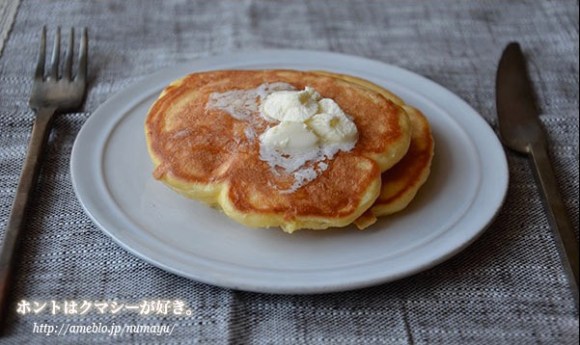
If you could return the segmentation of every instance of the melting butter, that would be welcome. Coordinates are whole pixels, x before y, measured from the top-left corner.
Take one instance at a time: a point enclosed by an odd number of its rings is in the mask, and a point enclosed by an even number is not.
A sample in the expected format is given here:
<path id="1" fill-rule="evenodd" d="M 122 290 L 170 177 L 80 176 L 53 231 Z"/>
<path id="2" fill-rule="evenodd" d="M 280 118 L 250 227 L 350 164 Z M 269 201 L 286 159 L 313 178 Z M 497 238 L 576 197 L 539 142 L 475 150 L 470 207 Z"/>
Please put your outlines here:
<path id="1" fill-rule="evenodd" d="M 312 181 L 328 168 L 327 161 L 332 160 L 339 151 L 349 151 L 353 149 L 358 139 L 358 130 L 352 118 L 346 114 L 334 100 L 322 97 L 316 90 L 308 86 L 303 90 L 297 90 L 290 84 L 279 82 L 275 83 L 264 83 L 255 89 L 245 90 L 234 90 L 221 93 L 211 93 L 206 108 L 224 110 L 233 117 L 248 124 L 245 131 L 248 141 L 257 136 L 257 116 L 272 124 L 259 135 L 260 147 L 260 159 L 267 163 L 274 174 L 279 174 L 279 169 L 294 176 L 293 186 L 281 192 L 288 193 L 293 192 Z"/>

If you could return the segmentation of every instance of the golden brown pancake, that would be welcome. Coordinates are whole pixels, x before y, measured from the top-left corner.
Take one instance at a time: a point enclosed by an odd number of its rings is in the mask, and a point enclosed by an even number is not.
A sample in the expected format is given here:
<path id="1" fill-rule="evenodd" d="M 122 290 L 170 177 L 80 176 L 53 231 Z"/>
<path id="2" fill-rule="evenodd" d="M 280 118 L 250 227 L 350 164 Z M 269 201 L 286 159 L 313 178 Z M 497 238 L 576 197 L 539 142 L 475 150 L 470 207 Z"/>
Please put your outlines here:
<path id="1" fill-rule="evenodd" d="M 355 223 L 359 229 L 363 229 L 373 224 L 377 221 L 377 217 L 391 214 L 399 211 L 407 207 L 429 176 L 431 164 L 434 153 L 434 143 L 430 128 L 429 122 L 423 114 L 415 108 L 408 106 L 404 106 L 411 122 L 412 132 L 411 143 L 408 151 L 404 158 L 390 169 L 382 173 L 382 180 L 381 193 L 371 208 L 355 221 Z"/>
<path id="2" fill-rule="evenodd" d="M 150 109 L 145 125 L 145 131 L 149 152 L 155 165 L 154 176 L 178 192 L 188 197 L 221 207 L 226 215 L 243 224 L 253 227 L 281 226 L 288 233 L 301 228 L 322 229 L 345 226 L 351 223 L 370 207 L 379 195 L 381 183 L 380 175 L 399 161 L 409 149 L 411 131 L 408 116 L 401 106 L 381 93 L 349 81 L 320 73 L 282 70 L 249 71 L 229 70 L 194 73 L 176 81 L 166 88 Z M 355 122 L 359 135 L 356 146 L 349 152 L 340 151 L 328 164 L 328 168 L 312 181 L 290 193 L 285 192 L 293 182 L 293 176 L 282 173 L 273 173 L 271 167 L 259 157 L 259 140 L 251 140 L 247 135 L 248 121 L 235 118 L 223 110 L 206 107 L 211 93 L 253 89 L 264 83 L 285 82 L 300 90 L 310 85 L 324 97 L 333 99 Z M 258 135 L 267 128 L 268 122 L 254 115 L 252 127 Z"/>
<path id="3" fill-rule="evenodd" d="M 419 110 L 406 104 L 398 97 L 389 91 L 375 84 L 361 78 L 321 71 L 319 73 L 349 81 L 380 93 L 385 97 L 403 108 L 408 114 L 412 131 L 409 149 L 405 156 L 392 168 L 382 173 L 382 180 L 381 193 L 371 208 L 354 222 L 359 229 L 363 229 L 375 223 L 378 217 L 388 215 L 402 210 L 408 206 L 427 179 L 430 173 L 430 169 L 434 152 L 434 142 L 428 120 Z"/>

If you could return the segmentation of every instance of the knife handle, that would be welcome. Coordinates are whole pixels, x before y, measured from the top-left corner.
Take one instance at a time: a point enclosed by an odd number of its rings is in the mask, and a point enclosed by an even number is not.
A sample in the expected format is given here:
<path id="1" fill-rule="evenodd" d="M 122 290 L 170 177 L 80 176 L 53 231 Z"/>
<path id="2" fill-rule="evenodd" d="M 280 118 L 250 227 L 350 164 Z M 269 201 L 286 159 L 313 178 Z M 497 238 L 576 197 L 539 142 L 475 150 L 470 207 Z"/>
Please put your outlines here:
<path id="1" fill-rule="evenodd" d="M 579 265 L 578 244 L 559 191 L 554 173 L 549 158 L 546 145 L 542 143 L 530 146 L 530 151 L 535 168 L 537 178 L 541 186 L 544 197 L 545 205 L 547 209 L 550 223 L 554 232 L 560 256 L 575 298 L 577 309 L 579 298 L 578 288 L 579 282 Z"/>

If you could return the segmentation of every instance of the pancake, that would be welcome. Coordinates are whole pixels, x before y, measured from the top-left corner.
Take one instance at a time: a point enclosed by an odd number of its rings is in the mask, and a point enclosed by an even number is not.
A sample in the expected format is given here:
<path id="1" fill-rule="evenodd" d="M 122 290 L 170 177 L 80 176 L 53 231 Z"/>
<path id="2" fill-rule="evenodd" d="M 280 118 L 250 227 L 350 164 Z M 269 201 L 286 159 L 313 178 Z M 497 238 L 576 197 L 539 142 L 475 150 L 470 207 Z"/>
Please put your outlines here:
<path id="1" fill-rule="evenodd" d="M 356 77 L 328 72 L 320 71 L 320 74 L 336 77 L 364 87 L 377 92 L 401 107 L 407 112 L 411 125 L 411 141 L 408 152 L 394 167 L 382 173 L 382 180 L 381 193 L 371 208 L 354 222 L 357 227 L 362 230 L 375 223 L 378 217 L 392 214 L 402 210 L 408 206 L 414 198 L 421 187 L 426 181 L 430 173 L 430 169 L 434 153 L 434 142 L 428 120 L 418 109 L 405 104 L 403 100 L 388 90 L 366 80 Z"/>
<path id="2" fill-rule="evenodd" d="M 169 85 L 150 109 L 145 124 L 145 131 L 149 153 L 155 165 L 153 176 L 184 196 L 221 208 L 227 216 L 249 227 L 280 227 L 288 233 L 300 229 L 324 229 L 349 225 L 373 204 L 381 191 L 381 173 L 395 165 L 407 152 L 412 137 L 408 116 L 402 107 L 384 94 L 344 79 L 321 73 L 284 70 L 266 70 L 258 71 L 226 70 L 191 74 Z M 244 118 L 236 118 L 222 109 L 207 108 L 211 94 L 258 88 L 265 83 L 286 83 L 300 90 L 308 86 L 318 91 L 323 97 L 332 99 L 352 118 L 358 129 L 358 141 L 352 150 L 338 152 L 334 158 L 325 162 L 325 169 L 314 179 L 292 192 L 287 192 L 297 177 L 273 169 L 261 159 L 258 136 L 266 130 L 270 124 L 256 113 Z"/>
<path id="3" fill-rule="evenodd" d="M 371 208 L 354 222 L 359 229 L 363 229 L 373 224 L 377 221 L 377 217 L 389 215 L 402 210 L 408 206 L 414 198 L 422 185 L 425 183 L 430 173 L 431 164 L 434 153 L 434 143 L 429 123 L 425 116 L 418 110 L 409 106 L 403 106 L 409 116 L 412 129 L 411 143 L 407 154 L 392 168 L 382 173 L 382 180 L 381 193 Z"/>

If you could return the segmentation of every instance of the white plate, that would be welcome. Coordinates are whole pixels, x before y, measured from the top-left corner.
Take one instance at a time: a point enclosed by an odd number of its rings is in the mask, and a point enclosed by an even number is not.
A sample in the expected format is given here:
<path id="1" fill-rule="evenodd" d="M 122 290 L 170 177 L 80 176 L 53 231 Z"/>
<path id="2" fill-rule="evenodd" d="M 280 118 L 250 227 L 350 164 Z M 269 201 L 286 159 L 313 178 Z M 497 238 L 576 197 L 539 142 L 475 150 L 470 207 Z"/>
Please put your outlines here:
<path id="1" fill-rule="evenodd" d="M 146 78 L 109 99 L 86 121 L 75 142 L 71 160 L 72 182 L 79 200 L 94 222 L 124 248 L 156 266 L 179 275 L 219 286 L 243 290 L 274 293 L 315 293 L 347 290 L 395 280 L 429 268 L 459 252 L 474 240 L 490 223 L 500 208 L 507 190 L 508 172 L 504 152 L 494 133 L 478 113 L 454 94 L 424 77 L 396 67 L 363 58 L 324 52 L 279 50 L 231 54 L 193 61 L 189 64 L 167 68 Z M 391 89 L 408 103 L 421 109 L 431 121 L 436 146 L 431 176 L 410 206 L 401 213 L 382 219 L 370 229 L 361 232 L 351 228 L 329 231 L 302 231 L 289 235 L 278 229 L 250 229 L 237 224 L 215 210 L 195 201 L 183 198 L 152 178 L 152 165 L 146 150 L 143 125 L 149 107 L 164 87 L 173 80 L 195 71 L 232 68 L 245 69 L 284 68 L 297 69 L 323 69 L 359 76 Z"/>

